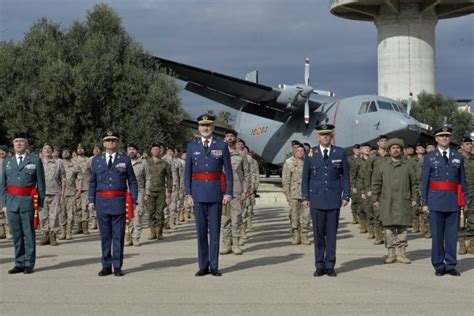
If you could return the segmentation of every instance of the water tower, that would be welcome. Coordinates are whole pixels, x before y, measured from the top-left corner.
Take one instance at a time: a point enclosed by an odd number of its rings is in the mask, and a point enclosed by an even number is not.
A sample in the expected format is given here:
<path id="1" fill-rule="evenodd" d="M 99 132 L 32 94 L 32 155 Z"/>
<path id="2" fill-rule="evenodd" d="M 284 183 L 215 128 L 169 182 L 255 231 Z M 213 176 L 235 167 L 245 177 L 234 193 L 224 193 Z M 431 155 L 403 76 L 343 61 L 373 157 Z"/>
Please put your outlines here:
<path id="1" fill-rule="evenodd" d="M 332 0 L 330 6 L 331 13 L 339 17 L 356 20 L 367 21 L 373 21 L 378 31 L 378 95 L 397 99 L 406 99 L 411 91 L 415 97 L 423 90 L 430 92 L 436 92 L 435 66 L 435 27 L 439 19 L 445 19 L 458 17 L 474 13 L 474 0 Z"/>

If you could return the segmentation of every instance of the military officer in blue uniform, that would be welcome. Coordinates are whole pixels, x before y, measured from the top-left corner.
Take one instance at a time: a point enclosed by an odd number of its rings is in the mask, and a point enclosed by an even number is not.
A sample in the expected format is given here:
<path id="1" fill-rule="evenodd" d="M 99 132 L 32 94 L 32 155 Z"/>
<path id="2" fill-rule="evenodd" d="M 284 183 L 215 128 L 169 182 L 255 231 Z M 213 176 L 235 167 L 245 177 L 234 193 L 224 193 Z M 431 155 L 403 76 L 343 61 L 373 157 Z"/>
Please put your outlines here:
<path id="1" fill-rule="evenodd" d="M 233 186 L 233 173 L 228 145 L 223 141 L 215 139 L 212 134 L 214 130 L 214 116 L 206 114 L 197 118 L 200 136 L 187 145 L 184 182 L 186 201 L 189 206 L 194 207 L 197 234 L 199 270 L 195 275 L 202 276 L 210 273 L 215 276 L 221 276 L 218 265 L 221 218 L 221 204 L 229 204 L 232 198 Z M 210 240 L 208 243 L 208 231 Z"/>
<path id="2" fill-rule="evenodd" d="M 10 274 L 23 273 L 28 274 L 33 273 L 36 259 L 36 250 L 34 224 L 34 210 L 33 197 L 36 192 L 38 195 L 38 212 L 43 206 L 45 194 L 45 176 L 42 162 L 38 156 L 28 153 L 29 137 L 27 133 L 14 133 L 13 142 L 15 153 L 16 154 L 5 159 L 3 165 L 3 174 L 0 180 L 0 204 L 6 207 L 8 221 L 13 237 L 15 252 L 15 267 L 7 272 Z"/>
<path id="3" fill-rule="evenodd" d="M 313 224 L 313 234 L 315 238 L 315 264 L 316 270 L 313 276 L 318 277 L 325 274 L 332 277 L 336 276 L 335 268 L 336 237 L 338 226 L 340 210 L 341 206 L 346 206 L 350 198 L 350 175 L 348 162 L 346 154 L 342 148 L 331 145 L 335 126 L 330 124 L 321 124 L 316 127 L 319 140 L 319 146 L 312 148 L 306 156 L 304 162 L 301 187 L 302 193 L 303 206 L 310 207 Z"/>
<path id="4" fill-rule="evenodd" d="M 122 268 L 123 262 L 124 241 L 126 217 L 125 211 L 125 205 L 127 190 L 127 184 L 134 203 L 137 204 L 138 190 L 137 181 L 133 169 L 130 158 L 126 155 L 117 152 L 119 138 L 117 133 L 110 130 L 102 133 L 103 143 L 106 152 L 94 157 L 92 161 L 92 173 L 89 182 L 89 189 L 88 193 L 89 205 L 90 210 L 96 210 L 101 240 L 102 256 L 102 269 L 99 273 L 99 276 L 104 276 L 112 274 L 112 265 L 114 269 L 114 276 L 123 276 Z"/>
<path id="5" fill-rule="evenodd" d="M 460 274 L 455 268 L 457 263 L 456 252 L 459 220 L 458 191 L 458 186 L 461 185 L 465 203 L 465 207 L 467 210 L 468 192 L 465 176 L 463 156 L 449 146 L 452 132 L 452 127 L 444 126 L 434 131 L 437 146 L 435 150 L 426 154 L 423 165 L 421 188 L 421 194 L 422 212 L 429 214 L 429 218 L 432 237 L 432 249 L 431 258 L 432 264 L 435 270 L 435 276 L 441 276 L 448 274 L 454 276 L 460 276 Z"/>

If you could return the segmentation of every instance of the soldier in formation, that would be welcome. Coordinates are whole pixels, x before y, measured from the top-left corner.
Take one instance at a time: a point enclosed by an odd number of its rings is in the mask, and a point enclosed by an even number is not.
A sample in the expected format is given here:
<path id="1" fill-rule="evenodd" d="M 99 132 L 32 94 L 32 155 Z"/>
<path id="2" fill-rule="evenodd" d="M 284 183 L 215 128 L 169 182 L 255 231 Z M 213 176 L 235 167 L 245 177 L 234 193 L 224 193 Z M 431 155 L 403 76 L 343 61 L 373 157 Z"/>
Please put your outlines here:
<path id="1" fill-rule="evenodd" d="M 464 209 L 464 218 L 461 217 L 462 224 L 458 234 L 459 250 L 458 255 L 474 254 L 474 205 L 473 201 L 474 195 L 474 158 L 472 154 L 472 139 L 469 137 L 463 137 L 461 147 L 464 160 L 465 175 L 468 188 L 469 188 L 469 200 L 467 209 Z"/>

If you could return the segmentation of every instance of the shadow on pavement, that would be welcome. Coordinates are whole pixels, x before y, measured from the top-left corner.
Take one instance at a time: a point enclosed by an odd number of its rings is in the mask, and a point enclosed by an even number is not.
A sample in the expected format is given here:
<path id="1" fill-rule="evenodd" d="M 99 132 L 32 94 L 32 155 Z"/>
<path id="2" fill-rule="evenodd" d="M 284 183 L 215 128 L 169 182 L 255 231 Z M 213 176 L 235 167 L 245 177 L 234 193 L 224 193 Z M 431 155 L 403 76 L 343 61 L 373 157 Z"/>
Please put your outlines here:
<path id="1" fill-rule="evenodd" d="M 272 265 L 280 264 L 288 262 L 302 258 L 304 254 L 298 253 L 295 253 L 284 256 L 274 256 L 254 259 L 237 263 L 233 266 L 225 268 L 220 270 L 222 273 L 226 273 L 249 269 L 254 267 L 258 267 Z"/>
<path id="2" fill-rule="evenodd" d="M 99 268 L 101 264 L 100 254 L 100 250 L 98 256 L 87 258 L 75 260 L 68 261 L 64 261 L 54 265 L 42 267 L 37 268 L 36 270 L 37 272 L 44 271 L 61 269 L 75 267 L 83 266 L 91 264 L 97 264 Z M 126 259 L 135 256 L 134 254 L 127 254 L 123 256 L 125 260 Z"/>
<path id="3" fill-rule="evenodd" d="M 172 268 L 182 266 L 184 265 L 195 264 L 197 265 L 198 261 L 197 257 L 194 257 L 190 258 L 178 258 L 174 259 L 164 260 L 142 264 L 141 266 L 129 269 L 124 270 L 127 274 L 146 271 L 149 270 L 158 270 L 168 268 Z"/>

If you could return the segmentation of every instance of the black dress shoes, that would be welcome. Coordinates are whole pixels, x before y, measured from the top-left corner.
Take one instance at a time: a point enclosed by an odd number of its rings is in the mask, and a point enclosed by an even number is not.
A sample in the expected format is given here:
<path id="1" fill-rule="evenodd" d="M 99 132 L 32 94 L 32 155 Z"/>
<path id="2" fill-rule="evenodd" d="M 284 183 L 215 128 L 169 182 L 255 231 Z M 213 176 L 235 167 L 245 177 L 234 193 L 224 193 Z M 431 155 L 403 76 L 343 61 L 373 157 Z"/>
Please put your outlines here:
<path id="1" fill-rule="evenodd" d="M 8 274 L 15 274 L 24 272 L 24 268 L 22 268 L 15 266 L 14 268 L 8 271 Z"/>
<path id="2" fill-rule="evenodd" d="M 316 269 L 316 270 L 313 275 L 315 277 L 319 277 L 324 275 L 325 274 L 325 270 L 323 269 Z"/>
<path id="3" fill-rule="evenodd" d="M 459 276 L 461 275 L 457 270 L 453 268 L 453 269 L 446 271 L 445 273 L 452 276 Z"/>
<path id="4" fill-rule="evenodd" d="M 103 268 L 101 269 L 103 270 L 99 271 L 98 276 L 102 277 L 103 276 L 111 275 L 112 273 L 112 269 L 110 268 Z"/>
<path id="5" fill-rule="evenodd" d="M 31 267 L 25 267 L 23 272 L 25 273 L 23 274 L 30 274 L 34 272 L 34 269 Z"/>
<path id="6" fill-rule="evenodd" d="M 222 276 L 222 274 L 219 270 L 215 269 L 211 269 L 211 274 L 214 276 Z"/>
<path id="7" fill-rule="evenodd" d="M 124 274 L 122 270 L 120 269 L 114 269 L 114 275 L 118 277 L 120 277 L 124 276 Z"/>
<path id="8" fill-rule="evenodd" d="M 326 271 L 326 275 L 330 277 L 336 277 L 337 275 L 334 269 L 327 269 Z"/>
<path id="9" fill-rule="evenodd" d="M 198 277 L 207 275 L 208 273 L 209 275 L 209 269 L 202 269 L 204 270 L 200 270 L 196 272 L 195 276 L 199 276 Z"/>
<path id="10" fill-rule="evenodd" d="M 439 269 L 435 270 L 435 275 L 438 276 L 444 276 L 445 274 L 445 270 L 443 269 Z"/>

